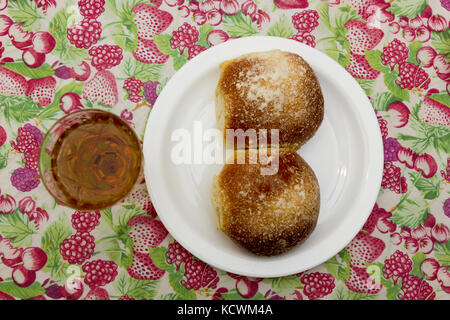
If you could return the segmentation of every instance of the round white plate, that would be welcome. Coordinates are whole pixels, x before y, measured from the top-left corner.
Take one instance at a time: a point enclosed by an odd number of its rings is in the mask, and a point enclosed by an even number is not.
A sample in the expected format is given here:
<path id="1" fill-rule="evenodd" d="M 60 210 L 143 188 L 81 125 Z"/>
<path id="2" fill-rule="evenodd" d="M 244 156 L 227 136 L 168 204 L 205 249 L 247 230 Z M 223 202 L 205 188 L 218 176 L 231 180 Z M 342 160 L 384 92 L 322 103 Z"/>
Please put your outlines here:
<path id="1" fill-rule="evenodd" d="M 160 218 L 172 236 L 184 247 L 204 262 L 228 272 L 255 277 L 275 277 L 297 273 L 321 264 L 336 254 L 348 244 L 362 227 L 369 215 L 376 200 L 381 182 L 383 167 L 383 154 L 381 134 L 376 116 L 366 95 L 356 81 L 336 62 L 319 51 L 295 41 L 274 37 L 256 36 L 228 41 L 204 51 L 181 68 L 168 82 L 155 103 L 147 124 L 144 140 L 145 175 L 151 199 Z M 299 54 L 312 66 L 319 80 L 325 98 L 325 116 L 322 125 L 316 134 L 299 152 L 315 171 L 321 188 L 321 208 L 317 226 L 308 239 L 282 255 L 267 257 L 256 256 L 235 243 L 217 228 L 210 196 L 213 177 L 220 172 L 222 164 L 205 164 L 200 153 L 206 151 L 194 146 L 194 142 L 180 137 L 189 133 L 196 140 L 204 130 L 215 128 L 214 92 L 219 76 L 219 63 L 246 53 L 278 49 Z M 187 147 L 192 146 L 192 163 L 176 164 L 171 154 L 180 154 L 180 147 Z M 202 147 L 209 146 L 206 141 Z"/>

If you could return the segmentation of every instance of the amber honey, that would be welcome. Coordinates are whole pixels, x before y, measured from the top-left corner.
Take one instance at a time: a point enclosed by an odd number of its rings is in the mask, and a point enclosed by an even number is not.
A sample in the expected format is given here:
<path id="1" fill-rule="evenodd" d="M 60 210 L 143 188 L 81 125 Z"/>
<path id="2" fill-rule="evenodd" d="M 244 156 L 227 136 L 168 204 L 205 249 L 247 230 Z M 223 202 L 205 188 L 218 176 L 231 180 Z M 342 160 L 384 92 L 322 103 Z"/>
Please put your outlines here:
<path id="1" fill-rule="evenodd" d="M 141 145 L 133 130 L 127 123 L 117 116 L 111 113 L 99 110 L 89 110 L 89 117 L 85 118 L 81 122 L 74 121 L 67 126 L 57 139 L 50 154 L 51 162 L 51 171 L 53 183 L 52 187 L 58 189 L 58 194 L 64 197 L 64 204 L 80 210 L 95 210 L 109 207 L 116 203 L 128 194 L 138 178 L 141 168 L 142 158 Z"/>

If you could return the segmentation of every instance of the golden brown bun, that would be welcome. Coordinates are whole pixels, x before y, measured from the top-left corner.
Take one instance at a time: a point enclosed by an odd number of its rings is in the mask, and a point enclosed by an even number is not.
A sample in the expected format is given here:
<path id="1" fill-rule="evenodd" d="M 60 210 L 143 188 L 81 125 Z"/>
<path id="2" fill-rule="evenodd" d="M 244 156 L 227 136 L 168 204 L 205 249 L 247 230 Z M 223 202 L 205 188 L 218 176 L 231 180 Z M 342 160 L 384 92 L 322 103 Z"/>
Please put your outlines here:
<path id="1" fill-rule="evenodd" d="M 253 129 L 257 131 L 261 129 L 279 129 L 280 148 L 290 148 L 296 150 L 312 137 L 319 127 L 323 119 L 324 111 L 324 101 L 320 86 L 314 72 L 307 62 L 299 55 L 278 50 L 250 53 L 225 62 L 220 65 L 221 73 L 216 90 L 216 114 L 219 128 L 226 134 L 226 129 L 240 129 L 244 130 Z"/>
<path id="2" fill-rule="evenodd" d="M 320 205 L 320 193 L 317 179 L 313 171 L 305 161 L 294 151 L 282 149 L 279 152 L 278 172 L 273 175 L 261 175 L 262 164 L 225 164 L 221 172 L 215 179 L 213 186 L 212 199 L 216 210 L 218 227 L 231 238 L 255 254 L 268 256 L 283 253 L 309 236 L 315 227 L 318 217 Z M 259 150 L 236 150 L 236 155 L 245 156 L 248 162 L 250 155 L 254 155 Z M 274 158 L 276 162 L 276 152 Z"/>

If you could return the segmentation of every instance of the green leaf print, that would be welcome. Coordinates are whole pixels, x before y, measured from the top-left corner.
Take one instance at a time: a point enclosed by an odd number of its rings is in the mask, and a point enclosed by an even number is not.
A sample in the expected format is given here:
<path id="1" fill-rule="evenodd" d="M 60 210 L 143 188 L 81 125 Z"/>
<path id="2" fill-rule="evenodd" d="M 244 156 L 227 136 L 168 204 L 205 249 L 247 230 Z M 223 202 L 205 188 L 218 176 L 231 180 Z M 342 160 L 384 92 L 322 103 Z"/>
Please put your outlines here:
<path id="1" fill-rule="evenodd" d="M 8 161 L 9 152 L 9 148 L 7 144 L 5 144 L 1 147 L 0 148 L 0 169 L 5 169 L 3 168 L 7 167 Z"/>
<path id="2" fill-rule="evenodd" d="M 448 60 L 448 54 L 450 51 L 450 28 L 446 28 L 443 32 L 431 32 L 431 42 L 434 49 L 440 54 L 447 56 L 446 60 L 447 58 Z"/>
<path id="3" fill-rule="evenodd" d="M 375 94 L 370 101 L 374 109 L 374 110 L 381 111 L 386 111 L 390 104 L 391 104 L 396 101 L 399 101 L 398 98 L 394 97 L 392 93 L 388 91 L 389 92 L 385 92 L 377 93 Z"/>
<path id="4" fill-rule="evenodd" d="M 8 215 L 0 215 L 0 233 L 6 238 L 12 239 L 12 244 L 16 247 L 26 247 L 31 245 L 32 241 L 31 236 L 37 233 L 33 223 L 30 222 L 28 215 L 21 213 L 18 208 L 14 212 Z"/>
<path id="5" fill-rule="evenodd" d="M 49 24 L 49 31 L 54 37 L 56 41 L 56 45 L 52 53 L 59 57 L 59 60 L 64 63 L 69 67 L 78 66 L 81 62 L 89 57 L 88 50 L 77 48 L 69 43 L 67 36 L 67 31 L 70 26 L 78 22 L 78 15 L 77 17 L 78 8 L 68 5 L 67 7 L 62 9 L 55 14 Z"/>
<path id="6" fill-rule="evenodd" d="M 167 34 L 160 34 L 158 35 L 154 35 L 153 38 L 155 43 L 160 51 L 165 54 L 170 55 L 173 59 L 173 66 L 175 70 L 179 70 L 188 60 L 188 54 L 187 50 L 184 50 L 183 54 L 180 54 L 179 50 L 170 48 L 170 43 L 171 35 Z"/>
<path id="7" fill-rule="evenodd" d="M 446 107 L 450 107 L 450 96 L 449 94 L 445 92 L 446 93 L 433 94 L 429 96 L 429 98 L 434 100 L 442 104 L 448 106 Z"/>
<path id="8" fill-rule="evenodd" d="M 196 44 L 207 48 L 210 46 L 207 40 L 207 37 L 212 30 L 213 32 L 213 27 L 209 24 L 203 24 L 199 29 L 199 39 Z"/>
<path id="9" fill-rule="evenodd" d="M 273 291 L 275 291 L 278 295 L 283 296 L 287 296 L 292 293 L 294 292 L 296 287 L 300 287 L 301 284 L 298 276 L 294 275 L 290 276 L 286 276 L 277 278 L 267 278 L 263 280 L 265 283 L 269 283 L 271 286 Z"/>
<path id="10" fill-rule="evenodd" d="M 222 23 L 226 31 L 230 37 L 243 37 L 255 35 L 259 33 L 257 26 L 252 22 L 251 17 L 245 16 L 242 12 L 238 12 L 237 14 L 229 16 L 224 14 Z"/>
<path id="11" fill-rule="evenodd" d="M 188 289 L 180 283 L 184 275 L 184 265 L 181 266 L 179 270 L 176 270 L 176 266 L 173 264 L 167 264 L 166 259 L 168 248 L 158 247 L 156 248 L 149 248 L 149 253 L 151 258 L 153 262 L 158 268 L 166 271 L 169 275 L 169 282 L 172 288 L 177 295 L 177 299 L 190 300 L 196 300 L 196 292 L 192 289 Z"/>
<path id="12" fill-rule="evenodd" d="M 409 56 L 407 60 L 408 62 L 413 63 L 419 65 L 419 64 L 416 57 L 417 55 L 417 51 L 422 47 L 422 43 L 419 41 L 413 41 L 408 45 L 409 51 Z"/>
<path id="13" fill-rule="evenodd" d="M 392 1 L 391 7 L 386 10 L 390 11 L 396 15 L 400 16 L 404 16 L 409 18 L 413 18 L 419 15 L 424 10 L 426 6 L 428 1 L 426 0 L 397 0 L 393 2 Z"/>
<path id="14" fill-rule="evenodd" d="M 435 242 L 434 252 L 435 256 L 439 263 L 443 266 L 450 266 L 450 239 L 448 242 L 442 243 Z"/>
<path id="15" fill-rule="evenodd" d="M 337 280 L 346 281 L 350 276 L 350 256 L 348 252 L 344 249 L 337 255 L 325 262 L 325 266 L 328 272 L 334 276 Z"/>
<path id="16" fill-rule="evenodd" d="M 0 111 L 3 115 L 7 123 L 10 125 L 13 121 L 20 124 L 24 123 L 31 119 L 35 117 L 40 113 L 42 108 L 36 103 L 32 101 L 29 97 L 23 96 L 6 96 L 0 95 Z"/>
<path id="17" fill-rule="evenodd" d="M 155 298 L 158 292 L 159 280 L 143 280 L 135 279 L 129 276 L 127 272 L 122 272 L 117 278 L 114 284 L 115 289 L 119 292 L 121 296 L 127 295 L 130 298 L 138 300 L 151 300 Z"/>
<path id="18" fill-rule="evenodd" d="M 151 81 L 157 81 L 161 76 L 163 65 L 155 64 L 146 64 L 131 58 L 124 60 L 122 69 L 125 75 L 129 78 L 133 77 L 144 82 Z"/>
<path id="19" fill-rule="evenodd" d="M 27 31 L 35 30 L 40 28 L 40 20 L 45 19 L 45 17 L 40 10 L 37 9 L 36 2 L 27 0 L 16 0 L 8 2 L 8 13 L 15 22 L 19 23 L 23 23 L 22 28 Z"/>
<path id="20" fill-rule="evenodd" d="M 63 262 L 62 258 L 60 254 L 60 245 L 66 238 L 70 237 L 72 233 L 72 229 L 70 223 L 67 218 L 67 217 L 64 213 L 59 215 L 59 218 L 48 227 L 43 234 L 41 238 L 41 248 L 46 252 L 48 259 L 47 263 L 42 270 L 44 272 L 49 272 L 53 280 L 57 281 L 60 280 L 66 279 L 65 269 L 63 267 Z"/>
<path id="21" fill-rule="evenodd" d="M 411 178 L 412 183 L 423 195 L 424 199 L 429 200 L 433 200 L 439 197 L 440 193 L 441 181 L 440 176 L 436 175 L 431 178 L 423 178 L 422 174 L 418 172 L 412 172 L 408 174 Z"/>
<path id="22" fill-rule="evenodd" d="M 38 79 L 50 76 L 53 76 L 55 73 L 54 69 L 49 65 L 46 63 L 41 66 L 42 67 L 36 68 L 30 68 L 23 63 L 24 62 L 15 62 L 11 63 L 8 63 L 2 66 L 22 75 L 25 77 L 29 78 Z"/>
<path id="23" fill-rule="evenodd" d="M 42 295 L 46 292 L 42 285 L 36 282 L 29 286 L 24 288 L 18 286 L 11 280 L 6 280 L 0 283 L 0 291 L 19 299 L 28 299 Z"/>
<path id="24" fill-rule="evenodd" d="M 409 135 L 401 133 L 396 137 L 401 143 L 401 144 L 412 149 L 415 153 L 421 154 L 426 152 L 435 151 L 440 156 L 441 153 L 447 154 L 450 153 L 450 128 L 442 126 L 436 126 L 420 121 L 418 115 L 421 105 L 420 101 L 411 111 L 409 121 L 410 128 L 414 130 L 414 135 Z"/>
<path id="25" fill-rule="evenodd" d="M 402 202 L 397 208 L 393 214 L 389 219 L 391 220 L 400 227 L 407 227 L 413 229 L 423 224 L 425 220 L 430 212 L 429 206 L 427 201 L 423 199 L 419 198 L 413 199 L 407 199 Z"/>
<path id="26" fill-rule="evenodd" d="M 421 263 L 428 257 L 422 252 L 418 252 L 412 256 L 413 265 L 412 270 L 410 273 L 411 274 L 417 276 L 421 278 L 423 277 L 423 274 L 421 270 Z"/>
<path id="27" fill-rule="evenodd" d="M 285 38 L 289 38 L 293 36 L 294 35 L 294 31 L 291 23 L 287 16 L 283 14 L 280 18 L 279 21 L 274 24 L 268 29 L 267 34 L 267 35 Z"/>
<path id="28" fill-rule="evenodd" d="M 402 101 L 409 101 L 410 98 L 408 90 L 400 88 L 395 82 L 398 77 L 398 70 L 396 67 L 392 72 L 389 67 L 384 65 L 381 63 L 382 59 L 381 58 L 382 52 L 379 50 L 368 50 L 365 54 L 366 58 L 371 66 L 373 68 L 383 73 L 384 83 L 391 93 L 395 97 Z"/>

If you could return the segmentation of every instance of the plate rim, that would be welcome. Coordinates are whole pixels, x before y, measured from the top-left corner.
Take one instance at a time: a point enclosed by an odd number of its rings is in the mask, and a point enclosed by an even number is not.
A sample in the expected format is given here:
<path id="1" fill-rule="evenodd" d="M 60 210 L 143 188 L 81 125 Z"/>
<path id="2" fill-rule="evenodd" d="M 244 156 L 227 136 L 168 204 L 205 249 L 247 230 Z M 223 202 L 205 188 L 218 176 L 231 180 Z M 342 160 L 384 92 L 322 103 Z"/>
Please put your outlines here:
<path id="1" fill-rule="evenodd" d="M 382 138 L 376 115 L 367 96 L 357 81 L 340 65 L 325 53 L 293 40 L 269 36 L 251 36 L 230 40 L 205 50 L 188 62 L 171 77 L 164 87 L 150 112 L 145 128 L 143 143 L 144 167 L 144 174 L 148 191 L 151 199 L 159 218 L 174 239 L 180 243 L 184 248 L 204 262 L 212 266 L 222 270 L 242 275 L 256 277 L 279 277 L 298 273 L 310 269 L 323 263 L 331 258 L 348 245 L 361 229 L 369 216 L 378 197 L 382 178 L 384 160 Z M 249 48 L 253 42 L 270 41 L 272 45 L 268 45 L 267 51 L 273 49 L 274 44 L 278 47 L 289 46 L 296 46 L 300 50 L 313 51 L 322 59 L 340 69 L 342 75 L 352 86 L 356 91 L 352 96 L 360 96 L 364 102 L 359 103 L 365 106 L 358 114 L 365 117 L 361 117 L 362 124 L 369 124 L 370 131 L 366 126 L 364 132 L 370 132 L 363 142 L 370 143 L 368 150 L 367 169 L 363 172 L 368 176 L 366 181 L 373 181 L 364 193 L 365 201 L 364 211 L 357 223 L 353 223 L 354 229 L 343 235 L 344 240 L 341 239 L 338 249 L 329 250 L 333 252 L 308 264 L 304 264 L 301 268 L 292 267 L 272 272 L 262 272 L 254 269 L 244 271 L 231 268 L 216 260 L 212 260 L 199 249 L 193 246 L 180 236 L 174 225 L 173 221 L 169 222 L 168 216 L 162 212 L 159 202 L 162 198 L 160 188 L 156 187 L 153 181 L 159 181 L 158 176 L 159 163 L 157 154 L 155 144 L 158 145 L 157 134 L 151 129 L 160 126 L 159 115 L 168 111 L 169 106 L 160 106 L 165 96 L 170 93 L 170 88 L 182 78 L 184 74 L 210 55 L 231 46 L 236 46 L 238 51 L 241 44 Z M 236 56 L 244 53 L 237 52 Z"/>

